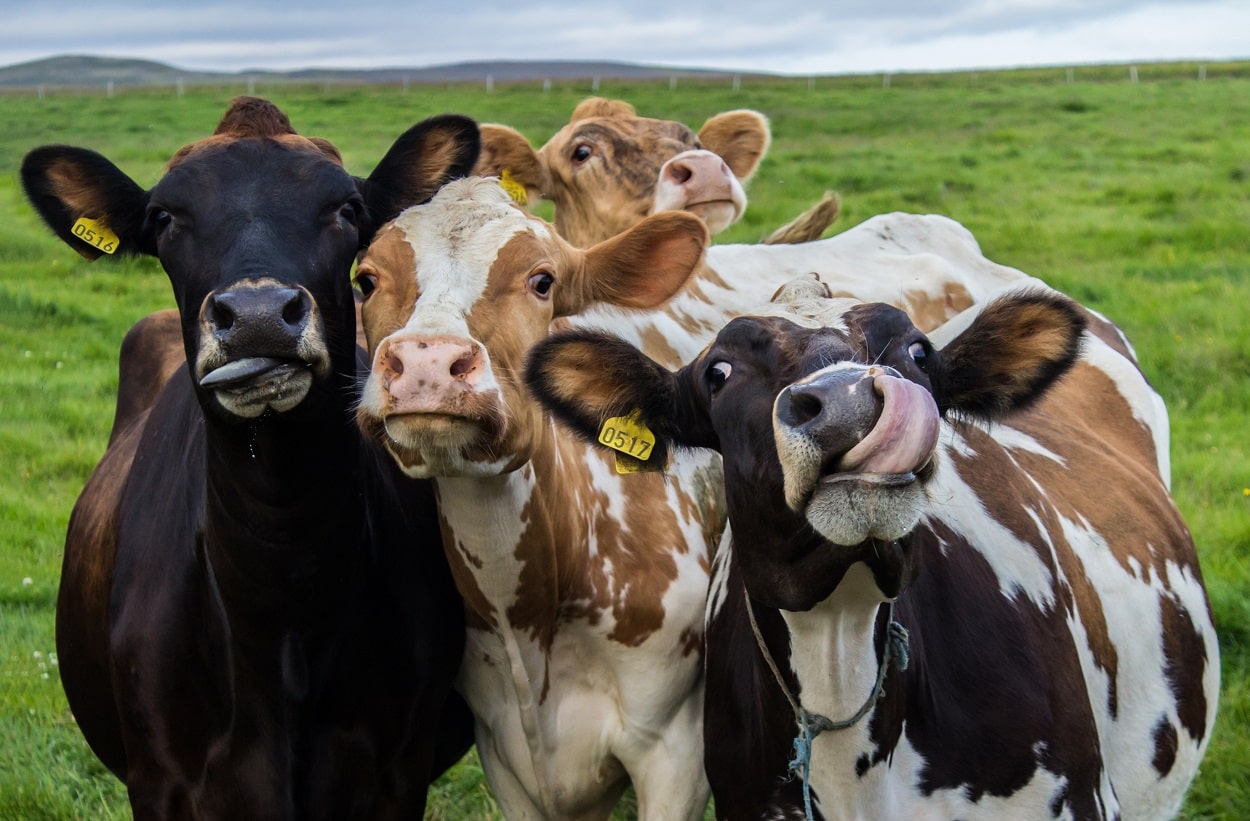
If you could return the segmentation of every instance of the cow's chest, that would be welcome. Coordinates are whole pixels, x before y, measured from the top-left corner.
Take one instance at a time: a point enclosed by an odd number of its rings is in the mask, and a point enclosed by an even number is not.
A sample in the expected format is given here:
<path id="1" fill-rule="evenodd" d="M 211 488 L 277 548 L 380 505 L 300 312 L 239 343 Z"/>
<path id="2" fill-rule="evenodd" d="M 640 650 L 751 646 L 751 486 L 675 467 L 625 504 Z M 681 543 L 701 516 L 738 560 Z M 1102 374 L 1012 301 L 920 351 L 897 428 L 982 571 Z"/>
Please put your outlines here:
<path id="1" fill-rule="evenodd" d="M 608 625 L 583 620 L 563 623 L 548 646 L 513 630 L 470 629 L 458 685 L 477 718 L 477 746 L 487 773 L 506 772 L 548 816 L 576 816 L 605 803 L 610 807 L 628 784 L 632 770 L 659 736 L 673 732 L 673 714 L 691 717 L 681 734 L 698 739 L 700 654 L 682 652 L 680 637 L 662 633 L 633 648 L 607 639 Z"/>

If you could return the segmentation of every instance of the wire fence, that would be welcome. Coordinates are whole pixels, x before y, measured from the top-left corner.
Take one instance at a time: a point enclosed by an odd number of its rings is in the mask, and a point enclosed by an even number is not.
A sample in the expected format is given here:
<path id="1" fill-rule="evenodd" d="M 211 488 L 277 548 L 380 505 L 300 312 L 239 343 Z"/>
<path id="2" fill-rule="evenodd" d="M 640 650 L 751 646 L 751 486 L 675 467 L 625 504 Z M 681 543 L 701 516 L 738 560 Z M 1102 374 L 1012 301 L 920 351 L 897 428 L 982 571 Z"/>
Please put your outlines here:
<path id="1" fill-rule="evenodd" d="M 0 96 L 102 95 L 109 97 L 124 93 L 170 92 L 179 98 L 192 90 L 223 89 L 255 95 L 270 89 L 320 88 L 328 95 L 363 86 L 394 86 L 404 91 L 431 86 L 484 88 L 487 92 L 518 87 L 540 88 L 544 91 L 569 90 L 600 94 L 606 85 L 662 84 L 674 93 L 713 88 L 738 92 L 757 86 L 779 87 L 793 84 L 811 91 L 835 89 L 894 89 L 934 87 L 1130 83 L 1134 84 L 1185 81 L 1202 82 L 1250 78 L 1250 60 L 1217 62 L 1205 61 L 1107 64 L 954 71 L 867 73 L 831 75 L 783 75 L 736 73 L 664 73 L 658 70 L 649 76 L 600 75 L 549 77 L 485 74 L 475 77 L 433 81 L 419 73 L 407 74 L 397 71 L 359 76 L 329 75 L 318 77 L 274 75 L 202 78 L 146 79 L 130 76 L 123 80 L 86 77 L 79 81 L 63 83 L 5 84 L 0 80 Z"/>

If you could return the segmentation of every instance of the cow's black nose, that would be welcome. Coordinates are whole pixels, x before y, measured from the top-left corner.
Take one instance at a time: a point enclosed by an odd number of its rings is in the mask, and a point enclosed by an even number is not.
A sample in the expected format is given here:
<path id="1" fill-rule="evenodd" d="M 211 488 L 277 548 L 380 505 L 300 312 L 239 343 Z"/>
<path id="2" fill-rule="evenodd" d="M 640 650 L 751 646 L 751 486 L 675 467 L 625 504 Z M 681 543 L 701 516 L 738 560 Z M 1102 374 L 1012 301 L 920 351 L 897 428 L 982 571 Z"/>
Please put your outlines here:
<path id="1" fill-rule="evenodd" d="M 311 299 L 303 289 L 278 286 L 233 288 L 215 293 L 207 299 L 204 311 L 205 321 L 210 331 L 223 344 L 231 347 L 276 344 L 299 337 L 305 331 L 311 311 Z"/>

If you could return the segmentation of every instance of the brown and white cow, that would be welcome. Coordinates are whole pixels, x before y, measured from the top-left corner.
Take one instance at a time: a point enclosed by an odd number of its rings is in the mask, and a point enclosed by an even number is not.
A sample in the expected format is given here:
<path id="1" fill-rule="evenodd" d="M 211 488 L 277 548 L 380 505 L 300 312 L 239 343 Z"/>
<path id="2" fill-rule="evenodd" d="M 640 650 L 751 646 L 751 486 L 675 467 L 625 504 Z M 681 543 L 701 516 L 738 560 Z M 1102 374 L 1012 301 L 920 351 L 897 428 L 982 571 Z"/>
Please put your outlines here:
<path id="1" fill-rule="evenodd" d="M 1219 693 L 1219 652 L 1195 547 L 1160 474 L 1150 416 L 1155 395 L 1125 353 L 1081 328 L 1103 322 L 1052 291 L 1014 291 L 961 318 L 940 350 L 896 308 L 816 298 L 818 309 L 732 320 L 697 360 L 674 374 L 618 338 L 582 329 L 551 337 L 533 351 L 526 379 L 547 406 L 590 438 L 608 417 L 637 415 L 663 446 L 712 448 L 723 454 L 731 537 L 716 556 L 706 635 L 705 749 L 717 815 L 726 818 L 1170 818 L 1177 812 L 1210 737 Z"/>
<path id="2" fill-rule="evenodd" d="M 296 134 L 285 114 L 264 99 L 238 98 L 212 135 L 178 151 L 157 184 L 147 191 L 100 154 L 79 147 L 45 146 L 28 153 L 21 170 L 25 190 L 42 218 L 64 241 L 91 260 L 106 253 L 155 255 L 169 276 L 179 312 L 154 314 L 135 326 L 121 350 L 118 409 L 108 448 L 79 498 L 70 517 L 57 609 L 57 640 L 62 682 L 75 717 L 92 750 L 126 785 L 135 818 L 381 819 L 420 818 L 429 781 L 461 756 L 471 743 L 471 718 L 451 688 L 463 647 L 463 610 L 439 540 L 432 488 L 407 478 L 351 425 L 357 368 L 351 265 L 380 223 L 472 167 L 479 143 L 474 122 L 449 114 L 419 123 L 398 139 L 367 181 L 349 175 L 333 145 Z"/>
<path id="3" fill-rule="evenodd" d="M 675 290 L 696 265 L 708 239 L 705 225 L 696 217 L 678 212 L 653 215 L 614 239 L 581 251 L 560 237 L 551 225 L 515 206 L 492 178 L 450 182 L 430 203 L 408 209 L 381 231 L 356 269 L 364 300 L 362 314 L 373 365 L 360 402 L 359 421 L 410 476 L 434 479 L 448 558 L 469 610 L 467 647 L 458 686 L 477 718 L 477 747 L 490 788 L 508 818 L 605 818 L 631 782 L 642 819 L 700 818 L 709 798 L 702 760 L 702 624 L 712 550 L 724 526 L 718 457 L 694 452 L 673 460 L 666 473 L 617 474 L 612 457 L 561 432 L 527 393 L 520 378 L 528 349 L 546 336 L 553 318 L 572 314 L 598 299 L 651 308 Z"/>
<path id="4" fill-rule="evenodd" d="M 482 125 L 483 151 L 473 173 L 483 176 L 499 176 L 524 205 L 543 198 L 554 203 L 554 224 L 561 235 L 578 247 L 586 247 L 619 234 L 650 214 L 668 210 L 685 210 L 702 217 L 714 235 L 740 219 L 747 203 L 744 187 L 758 167 L 771 141 L 769 122 L 762 113 L 746 109 L 724 112 L 709 118 L 697 133 L 680 122 L 640 117 L 628 102 L 592 97 L 577 105 L 568 123 L 537 150 L 514 128 L 493 124 Z M 829 219 L 814 233 L 815 237 L 833 220 L 827 208 L 819 213 Z"/>

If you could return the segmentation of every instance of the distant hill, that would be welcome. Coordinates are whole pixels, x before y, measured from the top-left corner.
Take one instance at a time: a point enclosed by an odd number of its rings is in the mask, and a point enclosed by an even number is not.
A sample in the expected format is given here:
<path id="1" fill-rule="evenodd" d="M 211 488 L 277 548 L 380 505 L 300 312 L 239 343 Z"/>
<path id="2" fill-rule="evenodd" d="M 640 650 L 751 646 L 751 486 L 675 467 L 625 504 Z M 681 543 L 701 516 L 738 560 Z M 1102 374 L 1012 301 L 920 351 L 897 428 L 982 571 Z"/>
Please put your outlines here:
<path id="1" fill-rule="evenodd" d="M 489 77 L 498 82 L 551 79 L 562 80 L 600 77 L 606 79 L 647 79 L 673 77 L 731 77 L 735 72 L 654 66 L 609 62 L 565 61 L 500 61 L 460 63 L 429 67 L 401 67 L 351 70 L 310 68 L 294 71 L 243 70 L 236 72 L 201 72 L 184 70 L 159 62 L 135 59 L 69 55 L 43 59 L 0 68 L 0 87 L 98 87 L 112 83 L 116 86 L 170 85 L 180 82 L 194 84 L 235 81 L 241 78 L 302 82 L 337 82 L 367 84 L 412 83 L 483 82 Z"/>

